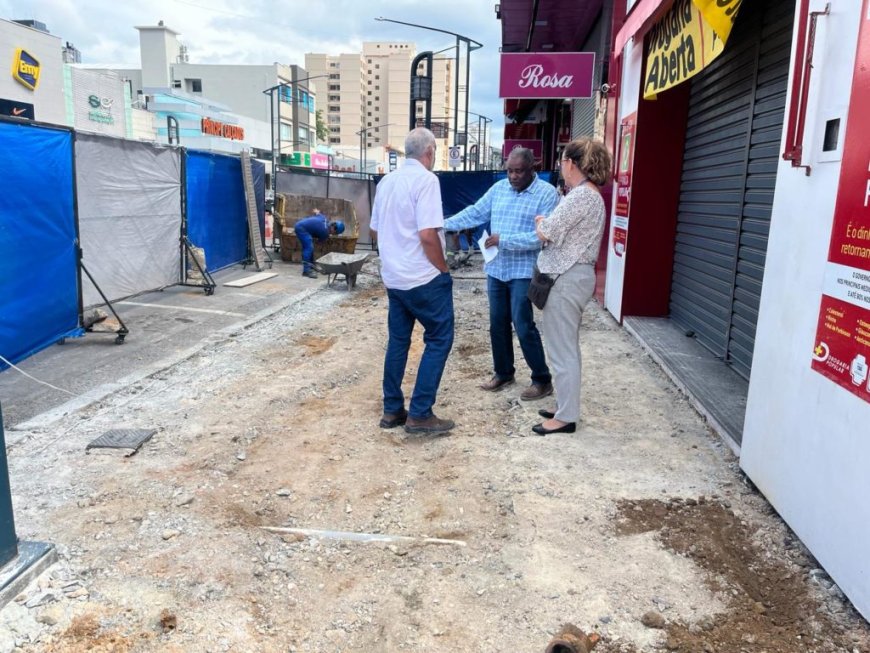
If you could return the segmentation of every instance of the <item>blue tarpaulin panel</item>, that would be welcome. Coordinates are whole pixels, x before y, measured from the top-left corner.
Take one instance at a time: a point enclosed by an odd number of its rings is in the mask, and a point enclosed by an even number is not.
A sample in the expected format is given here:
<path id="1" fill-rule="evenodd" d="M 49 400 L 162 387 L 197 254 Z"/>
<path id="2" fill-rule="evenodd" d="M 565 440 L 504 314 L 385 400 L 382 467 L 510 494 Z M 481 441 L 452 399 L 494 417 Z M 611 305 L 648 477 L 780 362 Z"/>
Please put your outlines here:
<path id="1" fill-rule="evenodd" d="M 74 205 L 73 132 L 31 125 L 0 122 L 0 177 L 3 187 L 0 197 L 0 355 L 14 363 L 65 337 L 83 333 L 78 327 L 78 276 L 76 254 L 76 229 Z"/>
<path id="2" fill-rule="evenodd" d="M 264 247 L 266 246 L 265 239 L 265 163 L 252 159 L 251 162 L 252 174 L 255 192 L 255 200 L 257 209 L 258 219 L 262 243 Z"/>
<path id="3" fill-rule="evenodd" d="M 213 272 L 245 260 L 248 252 L 247 243 L 248 233 L 245 197 L 241 172 L 241 162 L 238 157 L 195 151 L 186 151 L 186 183 L 187 235 L 194 246 L 204 248 L 208 272 Z"/>

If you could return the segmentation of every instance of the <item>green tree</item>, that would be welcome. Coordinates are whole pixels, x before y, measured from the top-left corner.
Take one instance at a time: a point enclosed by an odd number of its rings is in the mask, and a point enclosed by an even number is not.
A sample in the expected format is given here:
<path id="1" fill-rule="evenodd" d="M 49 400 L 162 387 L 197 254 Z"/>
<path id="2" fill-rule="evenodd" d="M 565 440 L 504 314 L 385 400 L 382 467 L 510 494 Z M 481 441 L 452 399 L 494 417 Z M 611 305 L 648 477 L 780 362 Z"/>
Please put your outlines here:
<path id="1" fill-rule="evenodd" d="M 324 143 L 328 143 L 329 132 L 326 124 L 323 118 L 322 110 L 316 110 L 316 136 L 318 141 Z"/>

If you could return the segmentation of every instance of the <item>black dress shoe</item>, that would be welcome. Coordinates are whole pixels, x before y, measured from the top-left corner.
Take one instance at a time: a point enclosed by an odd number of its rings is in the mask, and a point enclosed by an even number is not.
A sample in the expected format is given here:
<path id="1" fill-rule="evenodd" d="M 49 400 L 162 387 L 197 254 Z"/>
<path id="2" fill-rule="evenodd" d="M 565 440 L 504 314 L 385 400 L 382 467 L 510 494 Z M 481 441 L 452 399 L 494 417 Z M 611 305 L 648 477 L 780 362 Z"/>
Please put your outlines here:
<path id="1" fill-rule="evenodd" d="M 555 417 L 555 413 L 544 409 L 542 409 L 538 411 L 538 415 L 545 418 L 546 419 L 552 419 Z"/>
<path id="2" fill-rule="evenodd" d="M 545 436 L 549 434 L 560 433 L 574 433 L 576 430 L 576 422 L 571 422 L 559 427 L 552 429 L 546 429 L 542 423 L 536 425 L 532 427 L 532 431 L 538 435 Z"/>

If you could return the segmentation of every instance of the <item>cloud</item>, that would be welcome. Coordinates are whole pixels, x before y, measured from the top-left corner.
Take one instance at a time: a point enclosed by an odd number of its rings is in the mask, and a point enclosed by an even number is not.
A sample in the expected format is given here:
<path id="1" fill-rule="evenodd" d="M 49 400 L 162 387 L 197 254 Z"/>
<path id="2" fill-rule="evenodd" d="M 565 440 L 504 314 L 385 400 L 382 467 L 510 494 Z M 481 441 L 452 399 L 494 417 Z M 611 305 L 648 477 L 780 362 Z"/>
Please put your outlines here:
<path id="1" fill-rule="evenodd" d="M 457 0 L 426 1 L 422 0 L 293 0 L 249 0 L 245 4 L 223 0 L 149 0 L 145 2 L 128 2 L 115 0 L 0 0 L 0 18 L 31 18 L 45 22 L 52 33 L 74 44 L 82 53 L 84 63 L 140 64 L 137 25 L 155 25 L 159 20 L 181 33 L 180 40 L 187 46 L 191 63 L 297 64 L 303 66 L 305 52 L 325 52 L 331 54 L 361 51 L 363 41 L 398 41 L 415 42 L 418 51 L 437 50 L 454 45 L 454 37 L 433 31 L 374 20 L 378 16 L 461 34 L 482 43 L 484 47 L 471 54 L 470 110 L 494 119 L 493 140 L 500 143 L 503 130 L 502 102 L 497 96 L 497 88 L 501 26 L 495 15 L 492 3 Z"/>

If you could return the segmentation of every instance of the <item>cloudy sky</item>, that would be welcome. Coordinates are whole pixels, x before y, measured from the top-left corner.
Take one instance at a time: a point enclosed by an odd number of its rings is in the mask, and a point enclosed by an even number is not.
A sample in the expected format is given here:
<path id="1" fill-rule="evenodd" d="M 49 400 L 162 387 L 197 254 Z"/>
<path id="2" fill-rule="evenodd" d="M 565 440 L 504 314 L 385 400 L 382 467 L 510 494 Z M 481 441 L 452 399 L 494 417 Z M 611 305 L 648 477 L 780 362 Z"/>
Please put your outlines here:
<path id="1" fill-rule="evenodd" d="M 483 48 L 471 54 L 470 110 L 494 119 L 492 143 L 501 143 L 503 125 L 502 102 L 498 97 L 498 49 L 500 45 L 501 26 L 494 13 L 494 2 L 487 0 L 381 0 L 249 0 L 242 2 L 221 0 L 0 0 L 0 17 L 8 19 L 32 18 L 44 22 L 51 33 L 74 44 L 82 53 L 83 63 L 116 63 L 139 64 L 137 25 L 155 25 L 160 20 L 180 33 L 180 39 L 188 48 L 191 63 L 235 63 L 266 64 L 274 62 L 303 65 L 305 52 L 324 52 L 331 54 L 361 51 L 362 41 L 408 41 L 417 43 L 417 51 L 436 51 L 455 44 L 454 37 L 421 29 L 375 21 L 378 16 L 441 29 L 467 36 L 483 44 Z"/>

